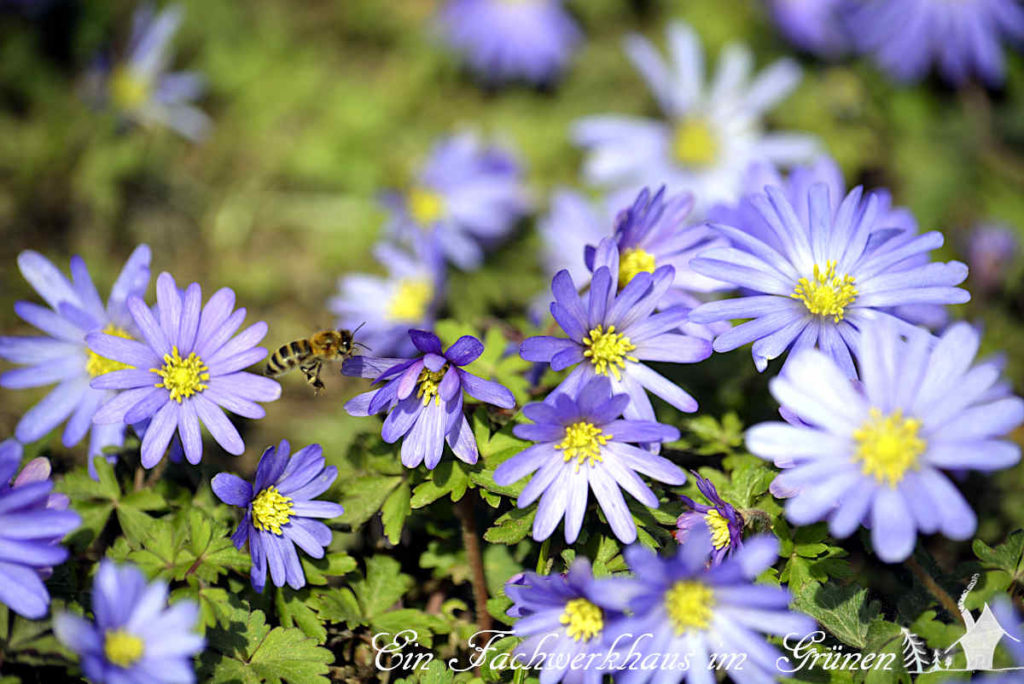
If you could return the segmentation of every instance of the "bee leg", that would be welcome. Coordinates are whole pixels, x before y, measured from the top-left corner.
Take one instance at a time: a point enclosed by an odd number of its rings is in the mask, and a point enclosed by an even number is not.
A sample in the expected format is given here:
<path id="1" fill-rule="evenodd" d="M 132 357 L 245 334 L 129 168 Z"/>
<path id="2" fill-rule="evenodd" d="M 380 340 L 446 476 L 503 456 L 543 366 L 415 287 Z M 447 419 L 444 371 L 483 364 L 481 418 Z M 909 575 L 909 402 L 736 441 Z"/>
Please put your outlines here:
<path id="1" fill-rule="evenodd" d="M 300 370 L 304 373 L 307 383 L 313 387 L 315 395 L 318 395 L 320 391 L 324 388 L 324 385 L 320 379 L 320 373 L 322 365 L 320 362 L 316 361 L 307 365 L 300 366 Z"/>

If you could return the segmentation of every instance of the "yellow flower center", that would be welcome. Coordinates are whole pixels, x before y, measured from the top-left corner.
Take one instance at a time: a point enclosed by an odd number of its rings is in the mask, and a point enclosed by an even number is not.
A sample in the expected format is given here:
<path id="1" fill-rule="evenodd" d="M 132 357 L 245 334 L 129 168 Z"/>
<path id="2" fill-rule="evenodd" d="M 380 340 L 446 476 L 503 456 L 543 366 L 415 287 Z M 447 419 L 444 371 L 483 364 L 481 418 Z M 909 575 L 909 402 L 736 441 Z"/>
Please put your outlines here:
<path id="1" fill-rule="evenodd" d="M 445 211 L 444 199 L 439 193 L 417 187 L 409 191 L 407 199 L 407 205 L 409 213 L 416 222 L 423 226 L 427 226 L 437 221 L 443 216 Z"/>
<path id="2" fill-rule="evenodd" d="M 640 248 L 628 248 L 620 254 L 618 285 L 620 289 L 624 287 L 638 274 L 642 272 L 653 273 L 656 266 L 655 256 Z"/>
<path id="3" fill-rule="evenodd" d="M 855 280 L 851 275 L 836 276 L 836 261 L 828 260 L 824 273 L 816 263 L 813 272 L 813 279 L 801 278 L 790 296 L 803 301 L 807 309 L 813 314 L 833 317 L 834 323 L 842 320 L 845 308 L 854 302 L 858 294 L 854 286 Z"/>
<path id="4" fill-rule="evenodd" d="M 94 378 L 113 371 L 128 369 L 133 368 L 130 365 L 103 357 L 91 350 L 88 350 L 88 357 L 86 365 L 86 370 L 89 375 Z M 134 339 L 127 332 L 111 323 L 106 326 L 102 332 L 106 334 L 127 339 Z"/>
<path id="5" fill-rule="evenodd" d="M 423 320 L 428 307 L 434 296 L 433 286 L 429 280 L 403 279 L 399 283 L 396 291 L 388 304 L 387 317 L 392 320 L 410 322 L 418 322 Z"/>
<path id="6" fill-rule="evenodd" d="M 147 102 L 150 96 L 151 84 L 144 79 L 140 78 L 127 67 L 118 67 L 112 74 L 109 85 L 111 99 L 115 106 L 122 110 L 131 111 L 137 109 Z"/>
<path id="7" fill-rule="evenodd" d="M 617 380 L 621 378 L 620 368 L 625 368 L 625 360 L 637 362 L 637 358 L 627 353 L 637 348 L 621 333 L 616 333 L 614 324 L 604 330 L 602 325 L 597 325 L 583 340 L 585 347 L 584 356 L 589 359 L 594 367 L 596 373 L 604 375 L 612 374 Z"/>
<path id="8" fill-rule="evenodd" d="M 716 550 L 720 550 L 730 545 L 731 535 L 729 527 L 729 521 L 716 509 L 711 509 L 705 515 L 705 521 L 712 535 L 712 544 Z"/>
<path id="9" fill-rule="evenodd" d="M 567 625 L 566 630 L 567 635 L 577 641 L 588 641 L 598 635 L 603 628 L 603 611 L 597 606 L 584 598 L 575 598 L 566 603 L 565 610 L 560 619 L 561 624 Z"/>
<path id="10" fill-rule="evenodd" d="M 714 593 L 711 588 L 700 582 L 684 580 L 676 582 L 665 594 L 664 600 L 667 613 L 675 629 L 677 635 L 681 635 L 690 629 L 703 630 L 707 628 L 710 622 L 715 601 Z"/>
<path id="11" fill-rule="evenodd" d="M 614 437 L 610 434 L 605 434 L 602 429 L 585 420 L 566 426 L 563 440 L 555 444 L 553 448 L 564 451 L 564 461 L 568 462 L 576 457 L 575 472 L 579 471 L 580 466 L 589 459 L 589 465 L 592 467 L 602 460 L 600 448 Z"/>
<path id="12" fill-rule="evenodd" d="M 104 651 L 106 658 L 109 662 L 122 668 L 128 668 L 135 664 L 143 655 L 144 643 L 142 639 L 121 629 L 106 630 L 104 641 Z"/>
<path id="13" fill-rule="evenodd" d="M 292 499 L 281 494 L 275 486 L 270 486 L 260 492 L 252 501 L 252 510 L 253 526 L 258 530 L 267 530 L 278 536 L 282 534 L 281 527 L 289 522 L 292 512 Z"/>
<path id="14" fill-rule="evenodd" d="M 427 405 L 431 399 L 434 399 L 436 405 L 440 405 L 441 400 L 438 394 L 439 385 L 443 378 L 447 369 L 447 363 L 442 369 L 436 372 L 431 371 L 425 368 L 420 372 L 418 379 L 419 386 L 417 392 L 417 397 L 422 398 L 423 407 Z"/>
<path id="15" fill-rule="evenodd" d="M 170 393 L 170 398 L 179 403 L 184 399 L 202 391 L 208 387 L 203 381 L 209 380 L 209 370 L 200 358 L 193 352 L 183 360 L 176 346 L 172 348 L 172 354 L 164 354 L 165 365 L 161 368 L 149 369 L 160 376 L 164 380 L 154 386 L 167 388 Z"/>
<path id="16" fill-rule="evenodd" d="M 695 166 L 707 166 L 713 164 L 717 156 L 719 146 L 709 122 L 701 118 L 685 119 L 678 124 L 675 131 L 673 143 L 673 150 L 678 161 L 684 165 Z"/>
<path id="17" fill-rule="evenodd" d="M 869 413 L 869 418 L 853 435 L 857 445 L 853 460 L 862 463 L 862 472 L 867 475 L 873 475 L 879 483 L 886 482 L 894 488 L 903 478 L 907 470 L 917 467 L 919 456 L 926 450 L 926 441 L 917 436 L 922 422 L 913 418 L 904 418 L 900 409 L 888 415 L 884 415 L 877 409 L 872 408 Z"/>

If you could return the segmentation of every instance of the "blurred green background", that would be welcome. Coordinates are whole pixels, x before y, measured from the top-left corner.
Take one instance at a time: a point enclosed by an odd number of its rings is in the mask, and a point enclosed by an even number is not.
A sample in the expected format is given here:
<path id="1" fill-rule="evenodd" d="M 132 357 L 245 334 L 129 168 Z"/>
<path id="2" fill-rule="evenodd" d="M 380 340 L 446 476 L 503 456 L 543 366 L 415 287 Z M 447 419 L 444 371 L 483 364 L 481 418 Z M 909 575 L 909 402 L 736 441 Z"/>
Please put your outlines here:
<path id="1" fill-rule="evenodd" d="M 431 23 L 440 3 L 432 0 L 253 0 L 243 3 L 188 0 L 172 68 L 199 70 L 210 84 L 200 105 L 214 120 L 211 136 L 196 146 L 167 130 L 130 128 L 82 96 L 83 76 L 100 52 L 125 46 L 135 3 L 53 0 L 40 11 L 3 11 L 0 21 L 0 329 L 6 335 L 32 332 L 13 315 L 12 302 L 36 297 L 17 271 L 15 256 L 23 249 L 39 250 L 63 267 L 74 252 L 84 256 L 104 296 L 126 255 L 141 241 L 153 246 L 153 274 L 167 269 L 182 283 L 197 280 L 208 295 L 221 286 L 233 287 L 252 320 L 268 321 L 270 348 L 334 323 L 325 305 L 341 274 L 377 269 L 369 254 L 385 218 L 377 200 L 380 190 L 403 187 L 438 136 L 470 128 L 513 146 L 521 156 L 540 213 L 555 185 L 579 185 L 580 154 L 568 142 L 568 126 L 581 115 L 605 112 L 654 113 L 653 101 L 620 49 L 624 33 L 636 30 L 660 42 L 665 22 L 678 17 L 694 24 L 712 56 L 729 40 L 752 45 L 760 67 L 794 50 L 779 36 L 760 0 L 568 0 L 587 37 L 559 88 L 541 91 L 520 86 L 492 92 L 479 87 L 437 41 Z M 951 90 L 936 80 L 911 88 L 893 86 L 869 62 L 853 60 L 831 65 L 801 56 L 806 75 L 798 91 L 771 114 L 770 124 L 816 133 L 839 161 L 849 181 L 892 188 L 898 203 L 911 207 L 923 230 L 942 229 L 948 238 L 942 258 L 961 258 L 971 227 L 986 219 L 1024 227 L 1024 59 L 1008 52 L 1009 78 L 1005 91 Z M 447 315 L 479 327 L 490 313 L 517 320 L 530 299 L 547 285 L 536 259 L 538 243 L 529 223 L 476 274 L 451 273 Z M 285 378 L 283 399 L 269 406 L 267 418 L 247 426 L 249 445 L 271 444 L 286 435 L 296 443 L 321 442 L 327 452 L 351 442 L 354 430 L 374 430 L 375 423 L 347 418 L 340 403 L 355 391 L 331 371 L 326 394 L 315 400 L 298 376 Z M 1024 388 L 1024 293 L 1020 259 L 1010 266 L 1004 287 L 980 294 L 953 313 L 986 326 L 985 350 L 1005 350 L 1017 392 Z M 744 349 L 684 371 L 705 411 L 738 408 L 750 388 L 764 389 Z M 11 434 L 20 415 L 46 391 L 0 391 L 0 438 Z M 746 421 L 774 410 L 762 392 L 764 408 L 742 416 Z M 62 455 L 58 431 L 45 446 Z"/>

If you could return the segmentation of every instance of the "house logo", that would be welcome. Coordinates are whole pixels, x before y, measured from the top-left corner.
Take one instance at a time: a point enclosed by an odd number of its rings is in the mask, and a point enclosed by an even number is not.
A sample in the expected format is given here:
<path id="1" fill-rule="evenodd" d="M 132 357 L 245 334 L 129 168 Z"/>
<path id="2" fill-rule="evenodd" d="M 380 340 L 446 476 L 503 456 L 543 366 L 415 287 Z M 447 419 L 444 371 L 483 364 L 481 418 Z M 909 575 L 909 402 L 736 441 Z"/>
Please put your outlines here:
<path id="1" fill-rule="evenodd" d="M 981 671 L 1015 671 L 1024 670 L 1024 662 L 1014 667 L 995 668 L 993 664 L 995 651 L 1004 638 L 1017 642 L 1021 641 L 1008 632 L 999 621 L 989 605 L 985 604 L 977 618 L 965 607 L 965 601 L 978 582 L 979 575 L 975 574 L 958 602 L 957 606 L 966 628 L 965 633 L 945 650 L 933 649 L 930 655 L 923 641 L 908 629 L 903 628 L 903 652 L 905 669 L 913 675 L 936 671 L 962 672 Z M 967 664 L 962 668 L 952 668 L 953 656 L 959 648 L 964 654 Z"/>

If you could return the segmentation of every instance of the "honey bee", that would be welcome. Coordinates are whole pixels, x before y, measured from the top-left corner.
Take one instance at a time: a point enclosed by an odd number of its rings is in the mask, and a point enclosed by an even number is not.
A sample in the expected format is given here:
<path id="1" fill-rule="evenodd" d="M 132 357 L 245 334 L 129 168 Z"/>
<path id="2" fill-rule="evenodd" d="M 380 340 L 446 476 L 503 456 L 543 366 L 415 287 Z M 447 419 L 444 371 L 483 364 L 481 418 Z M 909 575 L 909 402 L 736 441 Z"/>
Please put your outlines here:
<path id="1" fill-rule="evenodd" d="M 266 376 L 275 377 L 283 374 L 297 367 L 303 372 L 306 380 L 314 389 L 317 394 L 324 388 L 320 375 L 323 363 L 333 361 L 346 359 L 353 355 L 356 346 L 364 346 L 354 340 L 354 336 L 358 329 L 354 332 L 347 330 L 326 330 L 318 332 L 307 339 L 299 339 L 282 346 L 271 355 L 267 363 L 265 371 Z"/>

